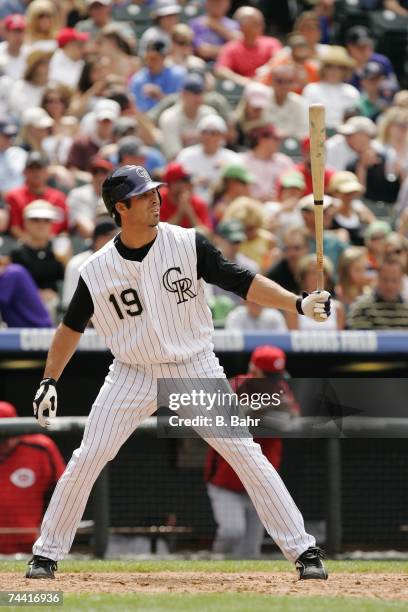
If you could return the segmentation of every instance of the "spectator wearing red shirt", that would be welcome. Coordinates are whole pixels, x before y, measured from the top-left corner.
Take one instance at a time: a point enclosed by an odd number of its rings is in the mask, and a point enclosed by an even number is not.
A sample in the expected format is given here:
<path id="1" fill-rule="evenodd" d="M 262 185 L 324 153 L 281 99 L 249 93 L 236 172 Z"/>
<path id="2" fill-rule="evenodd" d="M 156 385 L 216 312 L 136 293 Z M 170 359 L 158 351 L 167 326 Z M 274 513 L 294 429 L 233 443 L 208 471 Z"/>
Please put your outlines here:
<path id="1" fill-rule="evenodd" d="M 237 558 L 255 558 L 260 556 L 264 532 L 264 528 L 244 487 L 237 475 L 224 458 L 210 447 L 206 457 L 205 478 L 215 520 L 217 524 L 217 531 L 213 546 L 213 552 L 227 554 Z M 282 377 L 286 364 L 286 355 L 281 349 L 271 346 L 260 346 L 252 353 L 249 368 L 249 374 L 237 377 L 232 382 L 232 388 L 237 394 L 266 393 L 271 394 L 284 389 L 283 400 L 279 408 L 291 414 L 298 414 L 299 406 L 286 382 Z M 261 447 L 263 454 L 276 469 L 280 468 L 282 453 L 282 441 L 277 438 L 254 438 Z"/>
<path id="2" fill-rule="evenodd" d="M 311 172 L 310 149 L 310 137 L 305 137 L 301 143 L 302 161 L 298 163 L 294 168 L 299 171 L 303 175 L 305 183 L 305 189 L 303 194 L 304 196 L 313 193 L 312 177 Z M 332 177 L 336 170 L 326 168 L 324 175 L 324 188 L 325 192 L 327 192 L 331 177 Z"/>
<path id="3" fill-rule="evenodd" d="M 11 235 L 18 239 L 24 240 L 26 236 L 23 219 L 23 212 L 26 206 L 35 200 L 40 199 L 45 200 L 55 207 L 56 218 L 52 226 L 52 233 L 55 235 L 68 230 L 68 218 L 65 194 L 58 190 L 47 186 L 48 173 L 47 169 L 48 163 L 47 159 L 39 153 L 34 151 L 27 156 L 24 173 L 25 179 L 25 183 L 21 186 L 11 190 L 5 194 L 4 198 L 10 214 L 9 229 Z"/>
<path id="4" fill-rule="evenodd" d="M 58 449 L 53 441 L 43 434 L 32 434 L 0 439 L 0 471 L 1 493 L 0 516 L 0 554 L 30 553 L 32 545 L 38 535 L 44 509 L 55 485 L 65 469 L 65 463 Z M 0 402 L 0 418 L 12 418 L 17 416 L 14 406 L 7 402 Z"/>
<path id="5" fill-rule="evenodd" d="M 185 170 L 182 165 L 176 162 L 171 162 L 167 167 L 163 178 L 167 185 L 160 190 L 162 202 L 160 217 L 162 221 L 188 228 L 193 227 L 206 234 L 211 227 L 211 222 L 208 207 L 205 201 L 193 193 L 190 175 Z"/>
<path id="6" fill-rule="evenodd" d="M 245 5 L 237 10 L 234 17 L 239 23 L 242 39 L 230 41 L 221 48 L 215 68 L 216 74 L 219 78 L 229 79 L 240 85 L 244 86 L 255 76 L 257 69 L 267 63 L 282 47 L 281 43 L 275 38 L 267 36 L 263 36 L 265 26 L 263 14 L 257 9 Z"/>

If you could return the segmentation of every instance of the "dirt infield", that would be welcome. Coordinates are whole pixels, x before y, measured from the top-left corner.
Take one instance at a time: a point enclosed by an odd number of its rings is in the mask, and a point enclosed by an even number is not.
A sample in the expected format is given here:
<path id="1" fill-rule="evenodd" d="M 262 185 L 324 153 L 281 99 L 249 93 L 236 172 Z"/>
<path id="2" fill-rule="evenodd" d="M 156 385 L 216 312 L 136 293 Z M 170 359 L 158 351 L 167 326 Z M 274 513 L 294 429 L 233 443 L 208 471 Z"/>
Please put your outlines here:
<path id="1" fill-rule="evenodd" d="M 276 595 L 344 597 L 363 597 L 372 599 L 395 600 L 408 600 L 408 574 L 401 573 L 333 573 L 327 581 L 314 581 L 298 582 L 294 573 L 243 572 L 239 573 L 193 572 L 169 572 L 132 573 L 107 572 L 59 573 L 56 580 L 29 580 L 16 573 L 0 573 L 0 590 L 61 590 L 65 593 L 226 593 L 252 593 Z"/>

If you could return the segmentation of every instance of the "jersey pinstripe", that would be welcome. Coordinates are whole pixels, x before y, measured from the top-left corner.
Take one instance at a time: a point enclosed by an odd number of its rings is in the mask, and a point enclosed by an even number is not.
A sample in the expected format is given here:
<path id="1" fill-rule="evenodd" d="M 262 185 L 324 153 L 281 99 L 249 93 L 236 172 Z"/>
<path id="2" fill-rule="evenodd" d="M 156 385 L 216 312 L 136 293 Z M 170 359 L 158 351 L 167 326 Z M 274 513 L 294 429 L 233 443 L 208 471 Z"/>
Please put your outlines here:
<path id="1" fill-rule="evenodd" d="M 159 223 L 157 239 L 142 262 L 124 259 L 111 241 L 89 258 L 81 268 L 81 275 L 89 290 L 94 304 L 93 324 L 96 330 L 119 361 L 130 364 L 148 363 L 182 362 L 203 351 L 214 348 L 211 341 L 213 329 L 211 314 L 204 296 L 204 280 L 197 280 L 197 258 L 194 229 L 187 229 L 164 223 Z"/>

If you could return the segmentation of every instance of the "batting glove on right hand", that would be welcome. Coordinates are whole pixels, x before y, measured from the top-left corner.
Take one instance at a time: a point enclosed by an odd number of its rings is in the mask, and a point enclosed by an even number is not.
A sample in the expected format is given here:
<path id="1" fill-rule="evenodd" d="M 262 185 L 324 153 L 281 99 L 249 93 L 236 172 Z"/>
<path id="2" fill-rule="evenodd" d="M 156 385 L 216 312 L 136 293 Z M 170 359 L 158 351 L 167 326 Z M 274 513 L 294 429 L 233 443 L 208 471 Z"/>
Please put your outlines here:
<path id="1" fill-rule="evenodd" d="M 313 319 L 318 322 L 323 322 L 330 316 L 331 310 L 330 311 L 331 305 L 330 306 L 331 294 L 327 291 L 316 291 L 310 294 L 304 293 L 303 295 L 303 299 L 299 300 L 299 304 L 298 311 L 308 317 Z"/>
<path id="2" fill-rule="evenodd" d="M 35 396 L 33 403 L 34 416 L 35 416 L 41 426 L 46 428 L 51 425 L 51 420 L 56 417 L 57 409 L 57 400 L 56 381 L 52 378 L 46 378 L 41 381 L 38 391 Z"/>

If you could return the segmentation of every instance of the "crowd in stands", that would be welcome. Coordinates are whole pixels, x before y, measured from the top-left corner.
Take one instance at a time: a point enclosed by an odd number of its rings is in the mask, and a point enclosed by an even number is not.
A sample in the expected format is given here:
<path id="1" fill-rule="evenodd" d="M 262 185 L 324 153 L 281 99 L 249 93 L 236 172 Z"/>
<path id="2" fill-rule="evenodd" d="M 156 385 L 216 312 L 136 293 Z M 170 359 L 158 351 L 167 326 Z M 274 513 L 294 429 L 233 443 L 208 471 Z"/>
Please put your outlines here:
<path id="1" fill-rule="evenodd" d="M 116 166 L 126 164 L 144 165 L 153 177 L 163 180 L 161 221 L 198 228 L 232 261 L 269 277 L 293 292 L 312 291 L 316 288 L 314 217 L 308 131 L 308 106 L 315 102 L 326 105 L 326 156 L 324 218 L 325 284 L 334 296 L 333 316 L 318 329 L 408 329 L 408 95 L 407 84 L 388 57 L 376 51 L 376 41 L 368 27 L 357 24 L 347 29 L 342 40 L 337 39 L 335 0 L 300 1 L 289 31 L 267 3 L 226 0 L 4 0 L 0 5 L 0 319 L 4 327 L 49 327 L 58 324 L 75 289 L 81 264 L 119 231 L 100 199 L 103 181 Z M 245 330 L 314 330 L 318 326 L 302 317 L 256 306 L 216 287 L 208 286 L 208 303 L 217 327 Z M 408 5 L 404 0 L 365 1 L 366 10 L 388 10 L 408 21 Z"/>

